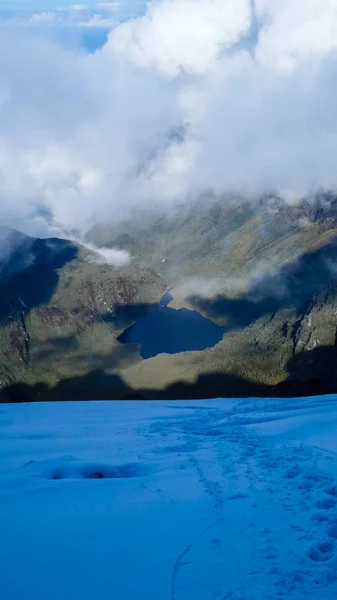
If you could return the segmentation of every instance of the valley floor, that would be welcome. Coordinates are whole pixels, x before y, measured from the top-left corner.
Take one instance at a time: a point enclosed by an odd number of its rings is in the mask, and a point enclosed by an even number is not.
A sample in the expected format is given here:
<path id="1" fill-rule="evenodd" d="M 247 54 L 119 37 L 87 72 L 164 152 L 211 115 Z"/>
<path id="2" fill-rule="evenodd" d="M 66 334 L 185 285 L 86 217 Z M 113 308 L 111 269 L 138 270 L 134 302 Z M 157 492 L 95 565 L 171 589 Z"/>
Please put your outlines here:
<path id="1" fill-rule="evenodd" d="M 223 400 L 188 402 L 108 402 L 1 405 L 0 410 L 0 593 L 2 600 L 93 600 L 266 600 L 315 598 L 325 600 L 337 598 L 337 396 L 293 400 Z"/>

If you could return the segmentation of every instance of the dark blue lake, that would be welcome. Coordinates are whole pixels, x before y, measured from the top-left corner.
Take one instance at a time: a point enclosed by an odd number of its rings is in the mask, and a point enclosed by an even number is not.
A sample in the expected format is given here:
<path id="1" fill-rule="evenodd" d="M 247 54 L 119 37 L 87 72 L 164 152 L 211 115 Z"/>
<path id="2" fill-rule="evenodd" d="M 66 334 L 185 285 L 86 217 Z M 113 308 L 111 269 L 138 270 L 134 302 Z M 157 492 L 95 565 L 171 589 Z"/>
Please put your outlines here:
<path id="1" fill-rule="evenodd" d="M 161 300 L 159 305 L 144 317 L 138 319 L 135 324 L 128 328 L 117 338 L 120 343 L 127 344 L 140 344 L 140 354 L 145 359 L 150 358 L 162 353 L 174 354 L 180 352 L 204 350 L 217 344 L 223 337 L 224 329 L 204 317 L 198 312 L 185 309 L 175 310 L 167 306 L 173 298 L 168 291 Z"/>

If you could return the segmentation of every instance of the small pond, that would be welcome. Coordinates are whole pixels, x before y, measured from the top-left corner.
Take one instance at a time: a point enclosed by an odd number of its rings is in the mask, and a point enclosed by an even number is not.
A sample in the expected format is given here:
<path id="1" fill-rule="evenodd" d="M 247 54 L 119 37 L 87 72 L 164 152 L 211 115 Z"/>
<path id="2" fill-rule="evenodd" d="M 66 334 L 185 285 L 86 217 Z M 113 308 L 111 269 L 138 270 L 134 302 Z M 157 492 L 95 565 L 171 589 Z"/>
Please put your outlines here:
<path id="1" fill-rule="evenodd" d="M 223 338 L 224 329 L 203 316 L 199 312 L 186 309 L 175 310 L 167 306 L 173 298 L 168 291 L 161 300 L 158 306 L 145 316 L 138 319 L 135 324 L 124 331 L 118 338 L 119 342 L 125 344 L 140 344 L 140 353 L 143 358 L 147 359 L 163 353 L 172 354 L 189 351 L 200 351 L 215 345 Z"/>

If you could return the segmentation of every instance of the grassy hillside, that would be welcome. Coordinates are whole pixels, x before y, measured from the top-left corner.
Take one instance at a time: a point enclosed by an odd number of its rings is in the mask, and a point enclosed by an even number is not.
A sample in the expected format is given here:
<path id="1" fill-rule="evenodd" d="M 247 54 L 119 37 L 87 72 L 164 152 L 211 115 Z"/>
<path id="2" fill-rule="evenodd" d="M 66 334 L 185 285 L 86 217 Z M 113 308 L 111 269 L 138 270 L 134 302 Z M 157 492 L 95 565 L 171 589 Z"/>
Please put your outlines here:
<path id="1" fill-rule="evenodd" d="M 127 326 L 133 322 L 132 312 L 123 310 L 126 306 L 133 308 L 137 315 L 148 311 L 160 298 L 167 285 L 153 270 L 131 266 L 120 270 L 90 262 L 94 257 L 83 248 L 62 240 L 36 240 L 25 238 L 22 245 L 16 248 L 16 261 L 3 267 L 3 274 L 0 285 L 0 384 L 3 389 L 20 383 L 32 386 L 44 384 L 53 388 L 61 379 L 84 375 L 96 367 L 102 368 L 106 362 L 112 369 L 141 359 L 136 348 L 131 351 L 120 346 L 115 338 Z M 27 257 L 29 252 L 29 264 L 21 268 L 21 258 Z"/>

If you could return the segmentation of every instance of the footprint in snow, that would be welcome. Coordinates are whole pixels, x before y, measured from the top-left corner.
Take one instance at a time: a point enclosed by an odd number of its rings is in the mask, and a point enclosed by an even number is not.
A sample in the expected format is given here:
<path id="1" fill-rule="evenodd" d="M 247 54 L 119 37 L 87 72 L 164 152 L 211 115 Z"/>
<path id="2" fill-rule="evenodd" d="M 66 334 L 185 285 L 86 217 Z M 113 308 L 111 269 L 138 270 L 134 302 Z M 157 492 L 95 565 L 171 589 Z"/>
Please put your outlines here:
<path id="1" fill-rule="evenodd" d="M 297 477 L 300 473 L 300 469 L 297 464 L 294 467 L 290 468 L 284 473 L 283 478 L 286 479 L 293 479 Z"/>
<path id="2" fill-rule="evenodd" d="M 333 497 L 329 497 L 327 498 L 323 498 L 320 500 L 318 500 L 316 504 L 317 508 L 322 509 L 328 509 L 333 508 L 336 504 L 336 499 Z"/>
<path id="3" fill-rule="evenodd" d="M 328 530 L 328 536 L 332 538 L 337 539 L 337 522 L 335 522 L 331 524 Z"/>
<path id="4" fill-rule="evenodd" d="M 324 541 L 318 543 L 313 547 L 309 550 L 308 555 L 311 560 L 315 562 L 325 562 L 330 559 L 334 549 L 334 545 L 333 541 L 328 540 Z"/>
<path id="5" fill-rule="evenodd" d="M 230 500 L 244 499 L 249 497 L 248 494 L 239 492 L 234 494 L 233 494 L 227 497 L 229 501 Z"/>
<path id="6" fill-rule="evenodd" d="M 326 494 L 335 498 L 337 498 L 337 486 L 333 486 L 324 490 Z"/>

